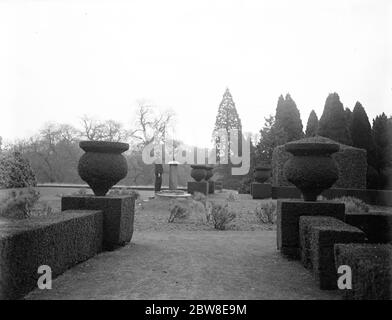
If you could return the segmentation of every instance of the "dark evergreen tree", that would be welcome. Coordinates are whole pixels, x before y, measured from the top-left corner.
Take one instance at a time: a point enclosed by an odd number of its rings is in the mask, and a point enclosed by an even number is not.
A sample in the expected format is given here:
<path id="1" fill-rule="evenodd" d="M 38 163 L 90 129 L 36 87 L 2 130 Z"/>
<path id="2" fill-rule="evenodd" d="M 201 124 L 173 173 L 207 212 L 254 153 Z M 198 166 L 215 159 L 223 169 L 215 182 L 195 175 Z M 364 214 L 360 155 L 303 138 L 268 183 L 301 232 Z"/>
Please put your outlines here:
<path id="1" fill-rule="evenodd" d="M 291 98 L 290 94 L 286 94 L 285 100 L 282 95 L 279 98 L 276 110 L 275 121 L 275 125 L 283 129 L 287 136 L 288 141 L 291 141 L 301 139 L 303 136 L 303 127 L 299 111 L 294 100 Z"/>
<path id="2" fill-rule="evenodd" d="M 349 133 L 349 139 L 352 144 L 351 130 L 350 127 L 351 129 L 352 115 L 352 111 L 348 108 L 346 106 L 345 110 L 346 124 L 346 125 L 349 130 L 348 129 Z"/>
<path id="3" fill-rule="evenodd" d="M 275 124 L 275 120 L 274 116 L 270 116 L 269 118 L 265 118 L 265 123 L 263 127 L 260 131 L 260 139 L 256 147 L 256 163 L 270 163 L 272 159 L 272 155 L 274 148 L 287 142 L 288 142 L 287 133 L 280 127 Z"/>
<path id="4" fill-rule="evenodd" d="M 389 151 L 391 147 L 392 142 L 392 138 L 389 134 L 388 129 L 388 119 L 384 112 L 383 114 L 377 116 L 373 121 L 372 133 L 376 148 L 377 152 L 376 153 L 377 158 L 375 168 L 380 171 L 387 167 L 391 160 L 389 156 Z"/>
<path id="5" fill-rule="evenodd" d="M 357 148 L 361 148 L 366 150 L 367 152 L 368 165 L 375 167 L 376 166 L 375 159 L 375 152 L 376 150 L 372 135 L 371 126 L 366 112 L 361 103 L 357 102 L 356 103 L 352 113 L 352 119 L 350 128 L 352 140 L 352 145 Z"/>
<path id="6" fill-rule="evenodd" d="M 306 133 L 306 137 L 312 137 L 317 135 L 318 127 L 318 118 L 314 110 L 312 110 L 310 114 L 307 122 Z"/>
<path id="7" fill-rule="evenodd" d="M 352 113 L 352 117 L 350 129 L 352 140 L 352 145 L 355 147 L 365 149 L 367 152 L 367 161 L 368 165 L 367 174 L 367 187 L 373 189 L 378 187 L 378 180 L 377 171 L 375 170 L 376 162 L 376 150 L 372 135 L 371 126 L 366 112 L 361 103 L 357 102 L 356 103 Z"/>
<path id="8" fill-rule="evenodd" d="M 346 115 L 343 106 L 337 93 L 329 94 L 326 100 L 324 108 L 323 113 L 320 119 L 319 124 L 318 134 L 344 144 L 350 145 L 351 141 L 346 119 Z"/>

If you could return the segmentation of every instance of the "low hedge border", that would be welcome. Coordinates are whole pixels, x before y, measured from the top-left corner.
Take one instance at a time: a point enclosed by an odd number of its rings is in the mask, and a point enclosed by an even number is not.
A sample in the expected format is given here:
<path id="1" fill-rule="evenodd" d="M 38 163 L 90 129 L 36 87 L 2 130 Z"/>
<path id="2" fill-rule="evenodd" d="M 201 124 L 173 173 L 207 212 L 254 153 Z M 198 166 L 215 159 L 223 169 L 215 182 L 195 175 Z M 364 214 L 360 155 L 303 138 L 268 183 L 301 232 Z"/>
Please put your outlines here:
<path id="1" fill-rule="evenodd" d="M 342 290 L 344 299 L 355 300 L 392 300 L 392 244 L 335 244 L 334 249 L 335 263 L 336 271 L 340 265 L 347 265 L 351 268 L 352 274 L 352 290 Z"/>
<path id="2" fill-rule="evenodd" d="M 369 242 L 374 243 L 392 243 L 392 214 L 383 212 L 368 212 L 370 213 L 346 214 L 346 222 L 360 229 L 365 232 Z"/>
<path id="3" fill-rule="evenodd" d="M 22 221 L 6 221 L 0 225 L 0 299 L 18 299 L 37 287 L 37 281 L 40 276 L 37 272 L 40 265 L 47 265 L 51 267 L 53 278 L 59 275 L 76 264 L 86 260 L 98 253 L 102 250 L 103 215 L 101 211 L 78 211 L 65 211 L 58 215 L 50 217 L 29 219 Z"/>

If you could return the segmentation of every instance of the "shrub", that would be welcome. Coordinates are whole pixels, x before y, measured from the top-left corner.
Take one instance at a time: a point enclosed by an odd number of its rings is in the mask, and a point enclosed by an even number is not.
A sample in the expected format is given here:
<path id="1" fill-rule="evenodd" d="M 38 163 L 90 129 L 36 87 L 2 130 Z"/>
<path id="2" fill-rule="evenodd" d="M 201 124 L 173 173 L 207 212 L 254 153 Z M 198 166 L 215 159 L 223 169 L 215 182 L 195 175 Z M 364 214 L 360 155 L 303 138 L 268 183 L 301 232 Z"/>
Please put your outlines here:
<path id="1" fill-rule="evenodd" d="M 211 216 L 212 205 L 208 200 L 207 202 L 207 198 L 203 193 L 195 192 L 193 198 L 192 209 L 204 212 L 207 224 L 210 220 Z"/>
<path id="2" fill-rule="evenodd" d="M 40 195 L 38 191 L 33 188 L 30 188 L 26 190 L 14 190 L 10 192 L 8 196 L 5 200 L 0 207 L 0 215 L 13 218 L 26 218 L 31 216 L 34 207 L 39 199 Z"/>
<path id="3" fill-rule="evenodd" d="M 227 198 L 227 201 L 232 202 L 236 201 L 236 197 L 235 197 L 234 193 L 230 193 Z"/>
<path id="4" fill-rule="evenodd" d="M 20 188 L 36 186 L 36 179 L 33 171 L 28 161 L 18 152 L 14 152 L 10 153 L 7 153 L 0 155 L 0 188 Z"/>
<path id="5" fill-rule="evenodd" d="M 174 222 L 175 219 L 185 219 L 183 218 L 187 217 L 187 209 L 178 204 L 174 204 L 170 209 L 170 215 L 168 219 L 169 224 L 170 223 Z"/>
<path id="6" fill-rule="evenodd" d="M 227 204 L 223 206 L 219 204 L 213 204 L 211 210 L 211 216 L 214 226 L 215 229 L 220 230 L 225 230 L 228 224 L 236 217 L 235 213 L 229 211 L 228 208 L 228 204 Z"/>
<path id="7" fill-rule="evenodd" d="M 81 188 L 76 192 L 72 194 L 75 195 L 82 195 L 80 196 L 85 195 L 87 194 L 87 189 L 85 188 Z"/>
<path id="8" fill-rule="evenodd" d="M 263 201 L 260 206 L 255 208 L 255 214 L 257 218 L 260 223 L 265 223 L 272 224 L 276 223 L 276 219 L 277 215 L 276 210 L 276 202 L 273 200 L 266 200 L 268 201 Z"/>
<path id="9" fill-rule="evenodd" d="M 248 177 L 241 180 L 241 184 L 239 188 L 238 189 L 238 193 L 241 194 L 250 194 L 250 187 L 253 180 L 252 178 Z"/>
<path id="10" fill-rule="evenodd" d="M 205 203 L 207 198 L 203 193 L 198 192 L 194 192 L 193 198 L 196 202 L 197 201 Z"/>
<path id="11" fill-rule="evenodd" d="M 111 189 L 108 193 L 108 195 L 113 196 L 117 196 L 124 195 L 131 196 L 135 199 L 139 199 L 140 197 L 140 193 L 136 190 L 125 188 L 118 188 L 114 189 Z"/>
<path id="12" fill-rule="evenodd" d="M 369 207 L 366 203 L 359 199 L 354 197 L 348 196 L 342 196 L 344 197 L 336 198 L 332 199 L 332 201 L 339 202 L 343 202 L 345 205 L 345 212 L 346 214 L 355 213 L 364 213 L 369 212 Z"/>

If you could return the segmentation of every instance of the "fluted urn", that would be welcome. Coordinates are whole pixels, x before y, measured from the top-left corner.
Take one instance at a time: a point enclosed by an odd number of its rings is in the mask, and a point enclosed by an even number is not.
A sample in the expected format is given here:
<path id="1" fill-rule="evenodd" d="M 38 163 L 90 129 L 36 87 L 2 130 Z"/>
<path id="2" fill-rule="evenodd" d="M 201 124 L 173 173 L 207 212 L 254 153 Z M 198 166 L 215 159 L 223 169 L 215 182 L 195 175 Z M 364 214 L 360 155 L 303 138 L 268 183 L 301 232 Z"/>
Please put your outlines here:
<path id="1" fill-rule="evenodd" d="M 335 152 L 339 151 L 339 144 L 335 143 L 323 142 L 316 138 L 303 139 L 285 144 L 285 150 L 293 155 L 284 165 L 284 172 L 288 181 L 294 184 L 302 193 L 305 201 L 316 201 L 318 196 L 325 190 L 331 187 L 338 179 L 338 168 L 336 162 L 331 156 Z"/>
<path id="2" fill-rule="evenodd" d="M 96 141 L 81 141 L 78 146 L 85 151 L 79 161 L 78 168 L 78 172 L 80 176 L 91 188 L 96 196 L 105 196 L 111 187 L 116 184 L 122 179 L 126 177 L 128 169 L 127 162 L 122 153 L 129 149 L 129 144 L 118 142 Z"/>
<path id="3" fill-rule="evenodd" d="M 207 170 L 205 165 L 191 165 L 192 170 L 191 171 L 191 176 L 195 181 L 199 182 L 206 178 L 207 174 Z"/>

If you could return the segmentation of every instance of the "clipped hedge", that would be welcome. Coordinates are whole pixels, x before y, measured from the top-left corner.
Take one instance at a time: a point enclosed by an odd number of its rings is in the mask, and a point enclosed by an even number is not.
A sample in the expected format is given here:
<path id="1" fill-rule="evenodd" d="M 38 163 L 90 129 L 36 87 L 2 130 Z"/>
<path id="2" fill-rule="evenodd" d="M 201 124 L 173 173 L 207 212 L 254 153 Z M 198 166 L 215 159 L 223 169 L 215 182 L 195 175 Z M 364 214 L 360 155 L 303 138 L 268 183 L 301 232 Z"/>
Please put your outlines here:
<path id="1" fill-rule="evenodd" d="M 392 214 L 385 212 L 371 212 L 363 213 L 353 212 L 346 215 L 346 222 L 360 229 L 365 232 L 369 242 L 374 243 L 392 243 Z"/>
<path id="2" fill-rule="evenodd" d="M 331 188 L 341 188 L 364 189 L 366 188 L 367 163 L 366 152 L 364 149 L 360 149 L 338 143 L 341 150 L 331 155 L 336 161 L 339 171 L 339 178 Z M 272 182 L 273 186 L 293 186 L 286 178 L 283 169 L 285 162 L 293 156 L 285 150 L 285 146 L 281 145 L 274 149 L 272 157 Z M 319 137 L 320 142 L 337 143 L 329 138 Z M 304 139 L 296 141 L 299 142 L 305 141 Z"/>
<path id="3" fill-rule="evenodd" d="M 392 299 L 392 245 L 388 244 L 336 244 L 334 248 L 335 262 L 336 271 L 342 265 L 347 265 L 351 268 L 352 274 L 352 290 L 342 290 L 344 299 L 357 300 L 388 300 Z"/>
<path id="4" fill-rule="evenodd" d="M 317 226 L 324 226 L 336 224 L 336 219 L 330 217 L 324 216 L 301 216 L 299 222 L 299 234 L 301 254 L 301 262 L 306 269 L 312 269 L 311 250 L 311 228 Z"/>
<path id="5" fill-rule="evenodd" d="M 310 227 L 310 253 L 313 270 L 314 275 L 319 285 L 320 289 L 325 290 L 332 290 L 337 289 L 337 282 L 338 276 L 335 268 L 334 249 L 334 245 L 337 243 L 362 243 L 366 241 L 365 233 L 359 229 L 331 217 L 329 224 L 322 224 L 316 223 L 316 225 Z"/>
<path id="6" fill-rule="evenodd" d="M 33 186 L 36 186 L 36 178 L 28 160 L 23 157 L 19 152 L 9 152 L 0 154 L 0 188 L 21 188 Z"/>
<path id="7" fill-rule="evenodd" d="M 9 221 L 0 225 L 0 300 L 7 299 L 19 299 L 37 287 L 38 273 L 38 266 L 47 265 L 51 267 L 53 279 L 71 267 L 94 256 L 102 250 L 103 228 L 103 215 L 101 211 L 75 211 L 62 212 L 61 214 L 43 218 L 38 218 L 15 222 Z"/>

